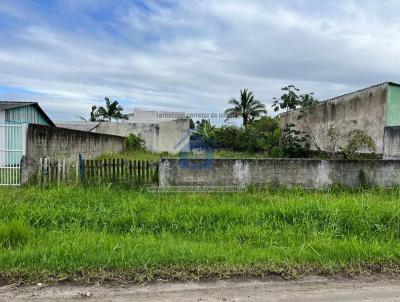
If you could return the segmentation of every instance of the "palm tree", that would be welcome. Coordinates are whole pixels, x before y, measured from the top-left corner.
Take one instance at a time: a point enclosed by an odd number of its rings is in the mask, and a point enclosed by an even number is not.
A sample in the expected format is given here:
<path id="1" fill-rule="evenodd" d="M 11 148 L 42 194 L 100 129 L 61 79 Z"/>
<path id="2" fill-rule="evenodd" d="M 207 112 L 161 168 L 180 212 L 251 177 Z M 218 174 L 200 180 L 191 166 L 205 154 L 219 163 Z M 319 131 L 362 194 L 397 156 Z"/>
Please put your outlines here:
<path id="1" fill-rule="evenodd" d="M 93 105 L 91 108 L 90 117 L 88 119 L 81 116 L 79 116 L 80 119 L 86 122 L 94 122 L 99 121 L 99 114 L 97 108 L 97 106 Z"/>
<path id="2" fill-rule="evenodd" d="M 107 107 L 99 107 L 97 111 L 98 115 L 104 119 L 105 120 L 107 120 L 111 122 L 112 119 L 118 120 L 123 119 L 128 119 L 127 115 L 122 114 L 123 108 L 118 105 L 120 104 L 116 101 L 111 102 L 109 98 L 105 96 L 106 106 Z"/>
<path id="3" fill-rule="evenodd" d="M 195 131 L 193 132 L 193 136 L 196 137 L 201 138 L 202 141 L 208 144 L 210 144 L 211 143 L 216 130 L 216 127 L 212 125 L 211 124 L 209 120 L 206 120 L 202 119 L 201 122 L 197 121 L 196 123 L 197 125 Z"/>
<path id="4" fill-rule="evenodd" d="M 254 98 L 253 93 L 248 91 L 248 89 L 240 90 L 240 101 L 232 98 L 229 102 L 230 105 L 233 105 L 233 107 L 225 110 L 226 120 L 233 118 L 237 118 L 242 117 L 243 121 L 243 126 L 246 127 L 248 122 L 267 113 L 264 105 L 259 101 Z"/>

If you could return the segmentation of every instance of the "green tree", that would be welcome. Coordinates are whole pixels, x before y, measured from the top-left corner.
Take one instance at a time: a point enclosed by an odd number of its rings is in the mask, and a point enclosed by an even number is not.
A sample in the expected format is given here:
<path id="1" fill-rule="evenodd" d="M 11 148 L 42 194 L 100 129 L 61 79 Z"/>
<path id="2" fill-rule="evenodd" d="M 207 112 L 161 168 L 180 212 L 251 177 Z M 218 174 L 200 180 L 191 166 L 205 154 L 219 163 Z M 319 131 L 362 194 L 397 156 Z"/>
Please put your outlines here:
<path id="1" fill-rule="evenodd" d="M 259 101 L 255 99 L 253 93 L 247 89 L 243 89 L 245 90 L 240 90 L 240 100 L 231 99 L 228 104 L 234 106 L 225 110 L 226 120 L 234 118 L 242 118 L 243 122 L 243 126 L 246 127 L 249 121 L 251 121 L 267 113 L 264 105 Z"/>
<path id="2" fill-rule="evenodd" d="M 280 110 L 284 110 L 288 111 L 293 110 L 300 109 L 302 113 L 299 117 L 301 118 L 303 114 L 304 114 L 309 110 L 318 102 L 313 96 L 313 92 L 302 94 L 297 93 L 301 91 L 293 85 L 289 85 L 282 88 L 282 90 L 285 93 L 279 98 L 273 98 L 274 102 L 273 102 L 272 106 L 275 112 Z"/>
<path id="3" fill-rule="evenodd" d="M 112 119 L 119 120 L 124 119 L 128 119 L 127 115 L 122 114 L 123 109 L 119 104 L 119 103 L 115 100 L 111 102 L 109 98 L 105 97 L 106 106 L 104 107 L 99 107 L 97 111 L 99 116 L 100 117 L 105 120 L 112 121 Z"/>
<path id="4" fill-rule="evenodd" d="M 193 133 L 193 137 L 195 137 L 199 138 L 204 142 L 208 144 L 211 144 L 215 134 L 216 127 L 212 125 L 211 124 L 209 120 L 206 120 L 202 119 L 201 122 L 197 121 L 196 123 L 196 127 Z"/>
<path id="5" fill-rule="evenodd" d="M 296 130 L 294 124 L 287 124 L 285 128 L 282 131 L 281 146 L 280 144 L 281 154 L 283 157 L 294 158 L 301 158 L 306 156 L 309 148 L 307 141 L 307 135 L 304 131 L 300 131 Z"/>
<path id="6" fill-rule="evenodd" d="M 97 108 L 97 106 L 93 105 L 91 108 L 90 117 L 88 119 L 81 116 L 79 118 L 84 121 L 89 122 L 87 121 L 94 122 L 99 121 L 99 114 Z"/>
<path id="7" fill-rule="evenodd" d="M 281 154 L 285 157 L 300 157 L 305 156 L 309 147 L 309 141 L 316 143 L 315 138 L 310 128 L 309 131 L 300 131 L 296 130 L 296 125 L 285 123 L 282 132 L 281 142 L 280 144 Z M 318 101 L 313 97 L 313 93 L 299 94 L 300 90 L 293 85 L 289 85 L 282 88 L 283 94 L 280 98 L 274 98 L 272 106 L 275 112 L 281 110 L 289 111 L 299 109 L 300 113 L 298 119 L 302 118 L 310 112 Z"/>

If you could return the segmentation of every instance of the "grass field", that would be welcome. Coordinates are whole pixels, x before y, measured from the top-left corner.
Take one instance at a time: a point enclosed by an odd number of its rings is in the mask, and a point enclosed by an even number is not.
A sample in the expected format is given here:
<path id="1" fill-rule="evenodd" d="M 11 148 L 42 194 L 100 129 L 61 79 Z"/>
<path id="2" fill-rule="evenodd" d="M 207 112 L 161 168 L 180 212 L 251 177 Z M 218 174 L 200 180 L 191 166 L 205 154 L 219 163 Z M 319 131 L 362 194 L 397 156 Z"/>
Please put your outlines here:
<path id="1" fill-rule="evenodd" d="M 338 190 L 330 192 L 307 191 L 298 189 L 286 190 L 256 190 L 244 193 L 149 193 L 131 190 L 103 187 L 82 188 L 78 187 L 42 188 L 28 187 L 9 189 L 0 188 L 0 279 L 3 283 L 22 279 L 28 281 L 49 279 L 90 280 L 116 279 L 121 280 L 190 279 L 214 277 L 221 278 L 232 276 L 258 276 L 271 273 L 290 276 L 312 273 L 400 272 L 400 194 L 398 190 L 385 191 L 381 190 L 356 192 Z"/>

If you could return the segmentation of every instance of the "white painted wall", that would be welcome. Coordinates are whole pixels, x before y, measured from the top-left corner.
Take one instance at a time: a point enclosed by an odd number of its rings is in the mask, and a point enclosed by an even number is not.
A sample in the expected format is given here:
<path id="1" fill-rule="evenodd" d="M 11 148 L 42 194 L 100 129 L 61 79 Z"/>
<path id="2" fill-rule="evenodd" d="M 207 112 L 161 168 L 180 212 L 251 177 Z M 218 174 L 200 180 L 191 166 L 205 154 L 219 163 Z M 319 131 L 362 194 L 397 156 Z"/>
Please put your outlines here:
<path id="1" fill-rule="evenodd" d="M 134 108 L 134 112 L 126 115 L 128 116 L 128 120 L 121 120 L 121 122 L 133 123 L 150 124 L 157 124 L 162 122 L 178 120 L 179 119 L 185 119 L 186 115 L 184 112 L 180 112 L 158 111 L 148 111 L 138 108 Z"/>

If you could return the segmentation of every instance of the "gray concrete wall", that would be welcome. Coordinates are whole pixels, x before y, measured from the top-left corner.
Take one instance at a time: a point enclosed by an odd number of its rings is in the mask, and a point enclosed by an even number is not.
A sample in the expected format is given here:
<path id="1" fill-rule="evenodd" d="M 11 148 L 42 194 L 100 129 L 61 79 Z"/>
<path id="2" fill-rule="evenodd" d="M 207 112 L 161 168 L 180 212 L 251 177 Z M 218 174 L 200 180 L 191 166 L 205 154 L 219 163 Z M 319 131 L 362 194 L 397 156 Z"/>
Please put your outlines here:
<path id="1" fill-rule="evenodd" d="M 395 126 L 393 127 L 385 127 L 384 132 L 384 143 L 383 158 L 385 159 L 389 159 L 400 160 L 400 126 Z"/>
<path id="2" fill-rule="evenodd" d="M 156 152 L 162 152 L 177 153 L 184 150 L 187 145 L 188 147 L 190 138 L 189 134 L 190 127 L 190 123 L 188 119 L 182 119 L 180 120 L 166 121 L 158 123 L 132 123 L 128 122 L 112 123 L 108 122 L 94 123 L 81 123 L 83 122 L 71 123 L 64 122 L 56 123 L 57 126 L 71 129 L 86 130 L 92 129 L 92 132 L 114 135 L 127 137 L 130 134 L 140 135 L 144 139 L 146 148 L 151 151 Z"/>
<path id="3" fill-rule="evenodd" d="M 91 132 L 95 132 L 95 130 L 98 126 L 101 123 L 99 122 L 55 122 L 55 125 L 60 128 L 64 128 L 69 129 L 83 131 Z"/>
<path id="4" fill-rule="evenodd" d="M 127 137 L 131 133 L 139 136 L 144 139 L 146 148 L 151 151 L 158 152 L 157 146 L 158 132 L 158 128 L 157 124 L 144 124 L 122 123 L 113 123 L 106 122 L 98 124 L 100 125 L 94 130 L 98 133 L 102 133 L 107 134 Z"/>
<path id="5" fill-rule="evenodd" d="M 308 132 L 315 137 L 317 144 L 325 151 L 327 151 L 329 144 L 327 133 L 331 125 L 338 129 L 340 133 L 345 135 L 354 129 L 362 129 L 374 140 L 377 146 L 377 153 L 383 153 L 383 147 L 384 128 L 386 125 L 386 112 L 388 88 L 388 84 L 382 84 L 352 93 L 337 97 L 333 99 L 319 103 L 300 119 L 297 119 L 301 113 L 297 110 L 281 114 L 281 125 L 282 129 L 286 124 L 295 124 L 297 129 Z M 311 145 L 312 150 L 317 149 Z"/>
<path id="6" fill-rule="evenodd" d="M 79 154 L 81 154 L 88 159 L 94 158 L 105 153 L 112 153 L 123 152 L 125 145 L 125 138 L 123 137 L 102 134 L 54 127 L 32 124 L 28 125 L 27 142 L 27 158 L 36 160 L 40 157 L 50 157 L 60 159 L 67 159 L 76 160 Z"/>
<path id="7" fill-rule="evenodd" d="M 363 176 L 372 185 L 384 187 L 400 186 L 400 161 L 388 160 L 361 160 L 357 161 L 335 160 L 291 159 L 248 159 L 244 160 L 226 159 L 215 159 L 209 168 L 200 168 L 203 160 L 190 160 L 184 163 L 176 159 L 162 159 L 160 163 L 159 180 L 161 187 L 176 186 L 216 186 L 220 185 L 229 186 L 267 185 L 267 184 L 287 186 L 300 186 L 306 188 L 325 188 L 335 184 L 352 187 L 359 187 Z M 187 167 L 199 167 L 191 169 Z"/>
<path id="8" fill-rule="evenodd" d="M 180 120 L 168 121 L 160 123 L 159 125 L 158 148 L 159 152 L 166 151 L 170 153 L 178 153 L 181 151 L 189 151 L 190 133 L 190 123 L 188 119 L 182 119 Z"/>

